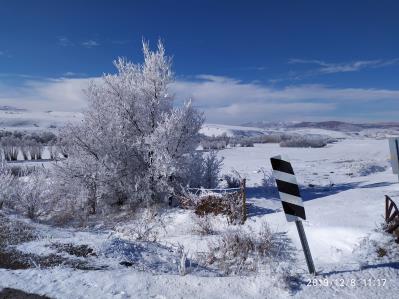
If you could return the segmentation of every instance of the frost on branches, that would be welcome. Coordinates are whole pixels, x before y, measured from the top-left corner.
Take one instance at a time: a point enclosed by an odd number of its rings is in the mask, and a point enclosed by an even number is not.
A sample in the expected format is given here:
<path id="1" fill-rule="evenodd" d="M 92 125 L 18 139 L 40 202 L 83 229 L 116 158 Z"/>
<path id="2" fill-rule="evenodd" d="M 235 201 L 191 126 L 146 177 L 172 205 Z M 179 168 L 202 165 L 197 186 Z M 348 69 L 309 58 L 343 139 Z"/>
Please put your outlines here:
<path id="1" fill-rule="evenodd" d="M 150 51 L 148 43 L 143 43 L 144 64 L 134 64 L 121 58 L 114 62 L 118 73 L 104 75 L 100 83 L 92 82 L 87 91 L 89 105 L 82 123 L 76 126 L 69 125 L 60 136 L 68 158 L 58 164 L 58 176 L 64 189 L 65 196 L 74 196 L 78 194 L 87 198 L 89 213 L 96 213 L 99 207 L 128 204 L 135 206 L 142 203 L 149 204 L 166 200 L 177 191 L 181 183 L 185 182 L 193 154 L 199 142 L 199 131 L 204 121 L 203 115 L 191 106 L 191 102 L 187 102 L 181 107 L 173 107 L 173 98 L 168 91 L 168 86 L 173 80 L 173 74 L 171 70 L 171 59 L 166 56 L 163 44 L 159 42 L 156 52 Z"/>

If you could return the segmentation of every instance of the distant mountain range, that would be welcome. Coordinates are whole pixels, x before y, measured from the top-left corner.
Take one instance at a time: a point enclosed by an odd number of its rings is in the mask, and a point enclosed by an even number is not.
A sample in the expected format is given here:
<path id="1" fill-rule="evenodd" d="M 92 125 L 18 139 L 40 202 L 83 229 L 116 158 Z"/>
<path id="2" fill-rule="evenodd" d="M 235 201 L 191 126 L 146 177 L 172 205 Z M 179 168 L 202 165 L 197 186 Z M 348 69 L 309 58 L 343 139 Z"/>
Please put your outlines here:
<path id="1" fill-rule="evenodd" d="M 3 111 L 27 111 L 26 109 L 14 107 L 12 106 L 0 106 L 0 110 Z"/>
<path id="2" fill-rule="evenodd" d="M 68 123 L 72 123 L 80 121 L 82 118 L 82 113 L 76 112 L 47 111 L 30 111 L 26 109 L 18 108 L 10 106 L 0 106 L 0 130 L 8 130 L 12 131 L 16 130 L 20 130 L 24 131 L 29 130 L 56 130 Z"/>
<path id="3" fill-rule="evenodd" d="M 229 136 L 255 136 L 263 134 L 267 131 L 294 130 L 311 129 L 307 132 L 313 131 L 316 135 L 315 129 L 319 129 L 339 132 L 345 134 L 357 134 L 362 131 L 368 134 L 374 129 L 386 135 L 389 130 L 399 135 L 399 122 L 360 123 L 356 123 L 337 121 L 307 122 L 289 121 L 273 122 L 262 121 L 258 122 L 250 122 L 237 126 L 217 124 L 205 124 L 202 128 L 201 133 L 208 136 L 227 134 Z M 67 123 L 74 123 L 79 122 L 83 119 L 83 114 L 79 112 L 45 111 L 31 111 L 23 108 L 19 108 L 12 106 L 0 105 L 0 130 L 57 130 L 62 127 Z"/>
<path id="4" fill-rule="evenodd" d="M 264 128 L 264 129 L 273 128 L 313 128 L 330 130 L 348 132 L 356 132 L 361 131 L 367 129 L 399 129 L 399 122 L 390 122 L 368 123 L 353 123 L 338 121 L 324 121 L 320 122 L 256 122 L 246 123 L 241 126 Z"/>

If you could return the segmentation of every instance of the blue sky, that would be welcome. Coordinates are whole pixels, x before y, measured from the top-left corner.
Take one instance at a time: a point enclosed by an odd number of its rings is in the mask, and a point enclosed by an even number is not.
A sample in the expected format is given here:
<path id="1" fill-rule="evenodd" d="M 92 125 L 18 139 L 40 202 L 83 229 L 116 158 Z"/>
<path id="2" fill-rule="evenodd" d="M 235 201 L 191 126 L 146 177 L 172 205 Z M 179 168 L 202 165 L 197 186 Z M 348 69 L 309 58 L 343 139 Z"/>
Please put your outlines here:
<path id="1" fill-rule="evenodd" d="M 167 51 L 173 58 L 176 81 L 172 88 L 178 99 L 193 98 L 195 104 L 204 110 L 209 122 L 234 123 L 265 120 L 317 120 L 338 119 L 350 121 L 380 121 L 399 120 L 399 1 L 157 1 L 113 1 L 97 0 L 41 1 L 0 0 L 0 104 L 43 110 L 81 110 L 85 104 L 84 96 L 81 91 L 91 79 L 99 77 L 103 73 L 114 72 L 112 61 L 121 55 L 135 62 L 142 61 L 141 42 L 143 37 L 154 45 L 159 37 L 163 40 Z"/>

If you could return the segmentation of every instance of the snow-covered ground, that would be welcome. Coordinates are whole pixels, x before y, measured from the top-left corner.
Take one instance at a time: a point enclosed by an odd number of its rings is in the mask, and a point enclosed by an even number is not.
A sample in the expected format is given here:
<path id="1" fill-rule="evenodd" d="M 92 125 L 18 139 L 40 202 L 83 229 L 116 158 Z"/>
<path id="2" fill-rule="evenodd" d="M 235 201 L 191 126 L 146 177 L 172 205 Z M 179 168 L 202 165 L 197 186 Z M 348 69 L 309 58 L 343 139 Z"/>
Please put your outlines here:
<path id="1" fill-rule="evenodd" d="M 206 123 L 199 132 L 207 136 L 219 136 L 225 134 L 230 137 L 244 137 L 257 136 L 276 132 L 319 135 L 341 139 L 355 136 L 382 139 L 388 136 L 394 136 L 398 135 L 398 128 L 385 127 L 377 124 L 375 128 L 371 127 L 362 129 L 357 127 L 356 131 L 344 130 L 331 130 L 323 128 L 313 127 L 301 127 L 293 126 L 294 123 L 287 123 L 257 124 L 261 127 L 249 126 L 214 124 Z M 67 123 L 73 123 L 80 122 L 83 118 L 83 114 L 79 112 L 49 111 L 34 111 L 6 106 L 0 106 L 0 130 L 17 131 L 51 131 L 56 132 Z"/>
<path id="2" fill-rule="evenodd" d="M 193 264 L 184 276 L 179 275 L 179 254 L 176 245 L 181 245 L 188 254 L 188 259 L 195 261 L 195 253 L 207 250 L 207 243 L 218 236 L 201 236 L 193 232 L 193 215 L 191 211 L 174 209 L 165 216 L 165 229 L 160 231 L 157 243 L 145 245 L 129 240 L 124 233 L 129 227 L 129 220 L 118 229 L 99 227 L 89 230 L 54 228 L 44 224 L 33 224 L 42 238 L 21 244 L 17 248 L 24 252 L 39 254 L 58 253 L 49 245 L 61 243 L 85 244 L 93 248 L 98 256 L 90 258 L 98 270 L 78 270 L 62 266 L 47 269 L 35 268 L 20 270 L 0 269 L 0 287 L 18 289 L 55 298 L 290 298 L 396 298 L 399 290 L 399 245 L 394 243 L 392 237 L 377 229 L 383 221 L 385 193 L 397 199 L 399 195 L 398 177 L 392 174 L 389 162 L 389 149 L 387 140 L 347 137 L 324 148 L 282 148 L 277 144 L 257 144 L 251 148 L 230 148 L 220 151 L 219 155 L 224 157 L 224 174 L 234 169 L 247 178 L 247 193 L 249 206 L 249 218 L 244 226 L 257 232 L 264 221 L 268 222 L 272 230 L 287 237 L 286 241 L 297 249 L 296 259 L 288 266 L 296 279 L 289 289 L 282 281 L 279 265 L 274 265 L 275 269 L 265 269 L 256 275 L 240 276 L 222 276 L 209 269 Z M 270 157 L 279 154 L 286 155 L 290 158 L 300 184 L 307 216 L 304 225 L 318 275 L 314 277 L 308 275 L 295 224 L 286 222 L 279 200 L 270 196 L 261 185 L 263 173 L 271 170 Z M 227 127 L 212 125 L 204 133 L 214 135 L 220 131 L 230 134 Z M 222 218 L 214 218 L 218 232 L 228 226 Z M 118 264 L 125 259 L 138 266 L 126 267 Z M 380 247 L 388 251 L 385 256 L 379 257 L 376 251 Z"/>

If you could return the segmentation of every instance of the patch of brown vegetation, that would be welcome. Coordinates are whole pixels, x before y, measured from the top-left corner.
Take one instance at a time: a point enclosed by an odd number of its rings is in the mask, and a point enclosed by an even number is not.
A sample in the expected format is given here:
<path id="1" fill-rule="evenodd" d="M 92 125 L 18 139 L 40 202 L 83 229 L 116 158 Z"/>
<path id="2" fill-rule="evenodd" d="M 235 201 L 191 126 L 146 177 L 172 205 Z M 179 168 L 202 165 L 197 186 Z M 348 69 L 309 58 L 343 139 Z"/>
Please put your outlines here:
<path id="1" fill-rule="evenodd" d="M 15 289 L 9 288 L 4 288 L 4 289 L 0 291 L 0 298 L 3 299 L 52 299 L 49 297 L 36 294 L 27 293 L 23 291 Z"/>
<path id="2" fill-rule="evenodd" d="M 245 219 L 243 213 L 243 202 L 242 197 L 240 192 L 236 192 L 232 193 L 227 193 L 222 196 L 211 195 L 207 195 L 201 198 L 195 206 L 194 208 L 195 212 L 199 217 L 203 217 L 208 214 L 219 215 L 226 215 L 229 223 L 232 224 L 244 223 Z"/>
<path id="3" fill-rule="evenodd" d="M 22 252 L 16 249 L 15 246 L 21 243 L 31 241 L 37 238 L 33 228 L 26 224 L 20 221 L 10 219 L 2 214 L 0 214 L 0 268 L 17 270 L 18 269 L 25 269 L 37 267 L 44 268 L 59 266 L 65 266 L 81 270 L 97 270 L 104 269 L 104 266 L 93 266 L 87 261 L 79 259 L 69 259 L 57 254 L 51 254 L 46 256 L 42 256 L 29 253 Z M 75 246 L 71 244 L 58 244 L 59 245 L 54 245 L 58 252 L 66 252 L 77 257 L 82 257 L 97 256 L 93 249 L 86 245 Z"/>
<path id="4" fill-rule="evenodd" d="M 376 252 L 378 256 L 378 257 L 382 257 L 387 256 L 387 253 L 386 249 L 379 247 L 376 251 Z"/>
<path id="5" fill-rule="evenodd" d="M 230 206 L 227 201 L 223 198 L 218 196 L 208 195 L 209 196 L 202 197 L 199 202 L 196 206 L 195 209 L 195 213 L 199 216 L 203 216 L 208 214 L 212 214 L 217 215 L 221 214 L 225 215 L 228 214 Z"/>
<path id="6" fill-rule="evenodd" d="M 49 268 L 59 266 L 64 266 L 69 267 L 80 270 L 98 270 L 105 269 L 107 266 L 95 266 L 91 265 L 88 261 L 76 259 L 69 259 L 56 254 L 52 254 L 44 256 L 37 255 L 28 253 L 24 253 L 15 249 L 11 247 L 12 248 L 2 249 L 0 247 L 0 268 L 16 270 L 19 269 L 25 269 L 38 267 L 43 268 Z"/>
<path id="7" fill-rule="evenodd" d="M 91 248 L 87 245 L 74 245 L 70 243 L 63 244 L 61 243 L 54 243 L 50 245 L 50 248 L 55 249 L 60 253 L 65 252 L 71 255 L 73 255 L 77 257 L 82 257 L 97 256 L 97 255 L 92 248 Z"/>
<path id="8" fill-rule="evenodd" d="M 33 240 L 36 238 L 34 231 L 31 227 L 24 223 L 23 222 L 9 219 L 0 213 L 0 248 L 10 245 L 15 245 Z"/>

